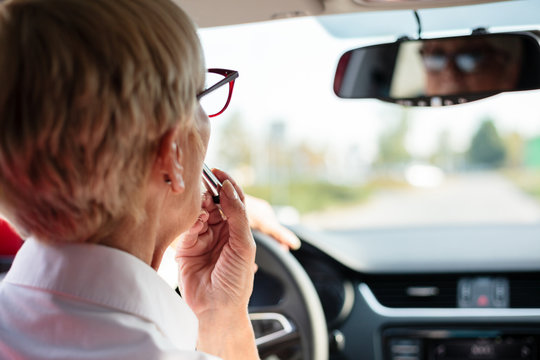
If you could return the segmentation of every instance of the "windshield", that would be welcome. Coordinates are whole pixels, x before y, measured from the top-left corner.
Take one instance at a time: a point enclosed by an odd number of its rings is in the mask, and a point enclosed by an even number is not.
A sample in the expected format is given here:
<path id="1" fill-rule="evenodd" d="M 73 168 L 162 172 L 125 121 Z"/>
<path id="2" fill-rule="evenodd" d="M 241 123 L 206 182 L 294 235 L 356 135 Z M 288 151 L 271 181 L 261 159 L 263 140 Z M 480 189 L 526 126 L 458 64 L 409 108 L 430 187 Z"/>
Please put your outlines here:
<path id="1" fill-rule="evenodd" d="M 392 41 L 395 37 L 336 38 L 329 34 L 314 17 L 200 30 L 208 67 L 232 68 L 239 71 L 231 104 L 225 114 L 211 120 L 213 131 L 207 158 L 208 165 L 226 170 L 236 178 L 248 194 L 266 199 L 277 209 L 283 221 L 325 229 L 370 228 L 405 226 L 538 223 L 540 219 L 540 118 L 539 112 L 540 95 L 539 91 L 504 94 L 464 105 L 436 108 L 408 108 L 375 100 L 345 100 L 337 98 L 332 91 L 333 76 L 339 56 L 349 49 L 369 44 Z"/>

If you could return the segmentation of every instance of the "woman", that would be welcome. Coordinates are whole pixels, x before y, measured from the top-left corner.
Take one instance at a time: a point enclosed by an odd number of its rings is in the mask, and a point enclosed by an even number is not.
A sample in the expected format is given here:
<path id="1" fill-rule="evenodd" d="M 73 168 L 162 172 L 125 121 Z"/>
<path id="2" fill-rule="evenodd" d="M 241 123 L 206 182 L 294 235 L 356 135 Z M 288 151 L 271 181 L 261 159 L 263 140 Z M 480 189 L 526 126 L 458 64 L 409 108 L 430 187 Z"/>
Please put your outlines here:
<path id="1" fill-rule="evenodd" d="M 204 89 L 203 57 L 195 28 L 184 12 L 168 0 L 11 0 L 0 5 L 0 212 L 30 237 L 22 247 L 0 287 L 0 359 L 211 359 L 215 355 L 224 359 L 253 359 L 258 357 L 246 307 L 253 284 L 255 246 L 248 226 L 242 192 L 224 172 L 215 171 L 223 186 L 220 193 L 223 216 L 208 195 L 201 200 L 201 171 L 209 136 L 209 120 L 197 101 Z M 182 233 L 177 253 L 180 286 L 185 303 L 155 274 L 165 249 Z"/>

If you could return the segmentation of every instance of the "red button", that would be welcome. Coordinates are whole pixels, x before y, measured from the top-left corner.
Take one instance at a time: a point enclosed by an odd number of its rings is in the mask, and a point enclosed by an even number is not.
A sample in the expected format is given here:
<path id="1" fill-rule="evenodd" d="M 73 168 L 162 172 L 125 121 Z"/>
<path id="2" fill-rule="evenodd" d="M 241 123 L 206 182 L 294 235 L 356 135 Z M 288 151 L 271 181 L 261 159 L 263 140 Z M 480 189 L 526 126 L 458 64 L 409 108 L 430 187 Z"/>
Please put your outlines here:
<path id="1" fill-rule="evenodd" d="M 477 305 L 481 307 L 484 307 L 488 305 L 489 304 L 489 300 L 487 296 L 483 295 L 482 295 L 478 297 L 477 301 Z"/>

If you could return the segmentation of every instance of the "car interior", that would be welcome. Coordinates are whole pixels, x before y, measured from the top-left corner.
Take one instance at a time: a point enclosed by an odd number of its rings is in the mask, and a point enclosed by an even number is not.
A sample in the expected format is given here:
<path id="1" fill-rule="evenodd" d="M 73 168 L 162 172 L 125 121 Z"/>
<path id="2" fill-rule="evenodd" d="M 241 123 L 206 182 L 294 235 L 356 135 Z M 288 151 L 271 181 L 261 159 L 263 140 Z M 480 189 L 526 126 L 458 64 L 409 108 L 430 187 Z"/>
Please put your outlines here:
<path id="1" fill-rule="evenodd" d="M 246 193 L 269 201 L 281 221 L 302 240 L 300 249 L 287 251 L 267 235 L 254 231 L 257 248 L 255 283 L 249 309 L 261 360 L 348 360 L 367 359 L 394 360 L 540 359 L 540 90 L 540 2 L 533 0 L 299 0 L 257 1 L 175 0 L 197 22 L 208 67 L 232 68 L 240 72 L 228 112 L 211 121 L 213 129 L 207 163 L 230 172 L 244 188 Z M 0 223 L 0 272 L 6 271 L 21 241 L 6 224 Z"/>
<path id="2" fill-rule="evenodd" d="M 240 109 L 227 120 L 213 121 L 215 149 L 209 163 L 243 174 L 246 192 L 268 199 L 281 215 L 284 222 L 302 239 L 302 248 L 286 253 L 265 235 L 256 232 L 258 269 L 250 310 L 262 359 L 535 359 L 539 357 L 540 274 L 538 198 L 530 195 L 534 184 L 533 146 L 538 133 L 538 111 L 533 107 L 539 89 L 538 5 L 530 1 L 389 1 L 379 0 L 285 1 L 266 4 L 240 1 L 220 3 L 179 1 L 198 23 L 209 65 L 225 64 L 240 71 L 234 103 Z M 503 138 L 503 123 L 529 141 L 515 165 L 487 161 L 474 164 L 467 158 L 487 112 Z M 397 184 L 375 188 L 367 199 L 311 208 L 295 197 L 300 193 L 323 203 L 324 190 L 310 185 L 317 179 L 350 188 L 358 182 L 371 182 L 399 182 L 405 177 L 406 189 Z M 470 127 L 465 145 L 443 161 L 420 155 L 399 158 L 400 124 L 404 124 L 405 150 L 411 155 L 412 147 L 433 141 L 438 148 L 454 127 Z M 219 155 L 231 133 L 258 134 L 249 127 L 267 128 L 257 140 L 268 143 L 263 151 L 252 151 L 252 159 Z M 296 159 L 292 145 L 298 132 L 305 142 L 318 135 L 327 141 L 310 159 L 320 156 L 321 169 Z M 366 161 L 361 154 L 342 152 L 330 158 L 341 141 L 357 144 L 361 153 L 369 133 L 379 133 L 379 154 Z M 493 173 L 504 174 L 501 180 L 523 204 L 519 206 L 499 189 L 491 188 Z M 516 166 L 526 173 L 531 189 L 509 179 Z M 384 137 L 396 145 L 383 161 Z M 479 186 L 456 185 L 464 175 Z M 368 162 L 367 171 L 353 161 Z M 255 95 L 242 96 L 242 86 Z M 283 114 L 274 108 L 292 108 Z M 420 125 L 427 129 L 413 134 Z M 289 163 L 279 156 L 294 158 Z M 252 112 L 246 102 L 254 103 Z"/>

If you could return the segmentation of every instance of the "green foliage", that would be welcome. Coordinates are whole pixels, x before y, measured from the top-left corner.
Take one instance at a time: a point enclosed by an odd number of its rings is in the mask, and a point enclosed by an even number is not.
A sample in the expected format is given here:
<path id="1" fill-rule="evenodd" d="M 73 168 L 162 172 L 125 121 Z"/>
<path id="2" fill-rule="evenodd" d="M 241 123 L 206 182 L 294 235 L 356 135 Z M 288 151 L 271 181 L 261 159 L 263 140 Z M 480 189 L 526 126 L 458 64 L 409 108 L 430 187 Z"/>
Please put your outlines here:
<path id="1" fill-rule="evenodd" d="M 540 168 L 540 138 L 538 136 L 528 140 L 524 147 L 524 165 L 529 168 L 533 168 L 537 169 Z"/>
<path id="2" fill-rule="evenodd" d="M 336 185 L 325 182 L 298 182 L 284 185 L 262 186 L 264 185 L 244 187 L 245 192 L 253 196 L 259 197 L 264 199 L 275 205 L 289 205 L 295 207 L 299 212 L 304 213 L 323 209 L 335 206 L 351 205 L 362 202 L 371 194 L 372 190 L 371 186 L 344 186 Z M 289 199 L 287 204 L 275 204 L 271 199 L 279 197 L 275 194 L 284 193 L 288 194 Z"/>
<path id="3" fill-rule="evenodd" d="M 481 125 L 473 137 L 467 154 L 470 162 L 475 165 L 480 165 L 490 167 L 498 167 L 502 165 L 506 156 L 506 151 L 505 146 L 495 127 L 494 122 L 488 119 L 488 120 L 483 121 Z"/>
<path id="4" fill-rule="evenodd" d="M 352 186 L 350 185 L 344 186 L 321 181 L 317 182 L 298 182 L 280 185 L 262 185 L 243 187 L 246 193 L 266 200 L 273 205 L 289 205 L 294 207 L 301 213 L 307 213 L 325 209 L 356 205 L 364 202 L 376 191 L 381 189 L 398 188 L 402 188 L 408 185 L 402 181 L 395 180 L 387 177 L 380 177 L 362 185 Z M 283 197 L 287 197 L 289 201 L 282 202 Z M 272 201 L 276 199 L 281 199 L 278 201 Z"/>

